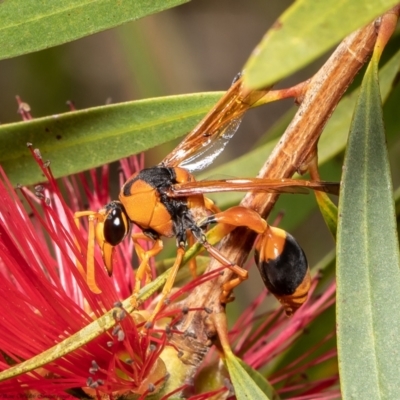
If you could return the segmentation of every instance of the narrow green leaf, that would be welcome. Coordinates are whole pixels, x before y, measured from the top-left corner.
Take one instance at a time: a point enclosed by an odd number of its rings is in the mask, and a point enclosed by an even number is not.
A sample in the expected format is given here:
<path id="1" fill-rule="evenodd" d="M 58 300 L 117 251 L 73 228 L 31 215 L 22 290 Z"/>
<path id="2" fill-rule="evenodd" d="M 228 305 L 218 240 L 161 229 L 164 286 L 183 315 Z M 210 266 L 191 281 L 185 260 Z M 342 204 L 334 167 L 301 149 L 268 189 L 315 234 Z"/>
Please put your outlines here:
<path id="1" fill-rule="evenodd" d="M 194 277 L 188 266 L 183 263 L 178 272 L 174 284 L 175 286 L 180 287 L 191 280 Z M 196 258 L 196 272 L 198 276 L 202 275 L 205 271 L 210 261 L 210 257 L 204 256 L 199 256 L 199 254 Z M 173 266 L 174 262 L 176 261 L 176 257 L 170 258 L 160 260 L 156 262 L 156 266 L 157 274 L 159 274 L 163 272 L 169 268 Z"/>
<path id="2" fill-rule="evenodd" d="M 0 1 L 0 59 L 8 58 L 61 44 L 134 20 L 179 5 L 189 0 L 155 0 L 151 1 L 145 0 L 126 1 L 114 0 L 53 0 L 33 1 L 19 0 Z"/>
<path id="3" fill-rule="evenodd" d="M 318 149 L 318 159 L 323 162 L 339 153 L 344 149 L 347 139 L 350 124 L 354 107 L 356 103 L 358 94 L 358 89 L 344 97 L 339 104 L 326 126 L 319 142 Z M 382 98 L 385 103 L 390 93 L 395 80 L 399 71 L 400 59 L 400 49 L 391 58 L 381 69 L 379 73 L 379 78 Z"/>
<path id="4" fill-rule="evenodd" d="M 338 214 L 336 205 L 334 204 L 326 193 L 319 192 L 315 192 L 315 194 L 318 204 L 320 210 L 326 224 L 333 237 L 336 239 L 337 223 Z"/>
<path id="5" fill-rule="evenodd" d="M 276 392 L 271 384 L 267 381 L 263 375 L 262 375 L 256 370 L 251 367 L 242 360 L 240 358 L 236 358 L 236 359 L 241 366 L 253 380 L 262 391 L 267 395 L 269 399 L 274 400 L 279 400 L 280 398 L 278 394 Z"/>
<path id="6" fill-rule="evenodd" d="M 236 399 L 241 400 L 251 400 L 255 399 L 260 400 L 274 400 L 278 397 L 272 397 L 273 393 L 268 393 L 269 384 L 268 386 L 263 385 L 260 387 L 261 382 L 258 376 L 256 380 L 248 373 L 239 360 L 233 353 L 228 353 L 225 360 L 227 367 L 235 392 Z"/>
<path id="7" fill-rule="evenodd" d="M 118 306 L 106 313 L 66 339 L 43 352 L 29 359 L 0 372 L 0 382 L 29 372 L 65 356 L 75 350 L 83 346 L 113 327 L 118 322 L 114 316 L 116 311 L 118 313 L 122 310 Z M 122 302 L 122 308 L 129 314 L 134 312 L 133 304 L 140 304 L 149 298 L 161 288 L 165 283 L 171 270 L 168 270 L 140 290 L 138 294 L 133 294 Z"/>
<path id="8" fill-rule="evenodd" d="M 186 95 L 157 98 L 99 107 L 17 123 L 0 125 L 0 163 L 13 184 L 31 184 L 44 180 L 26 146 L 27 141 L 32 143 L 35 148 L 39 148 L 43 158 L 50 161 L 55 178 L 78 172 L 114 161 L 127 156 L 138 153 L 181 136 L 190 131 L 201 118 L 219 98 L 221 93 L 213 93 Z"/>
<path id="9" fill-rule="evenodd" d="M 344 399 L 400 399 L 399 377 L 400 373 L 400 282 L 400 262 L 391 177 L 387 154 L 377 71 L 377 61 L 373 58 L 365 75 L 351 126 L 346 154 L 339 208 L 337 271 L 337 299 L 338 353 L 342 395 Z"/>
<path id="10" fill-rule="evenodd" d="M 363 0 L 359 1 L 349 0 L 338 1 L 334 0 L 317 1 L 311 0 L 298 0 L 289 7 L 267 33 L 246 64 L 244 68 L 246 70 L 245 81 L 250 88 L 259 88 L 267 86 L 276 82 L 298 70 L 317 58 L 346 36 L 355 30 L 365 25 L 398 3 L 396 0 Z"/>

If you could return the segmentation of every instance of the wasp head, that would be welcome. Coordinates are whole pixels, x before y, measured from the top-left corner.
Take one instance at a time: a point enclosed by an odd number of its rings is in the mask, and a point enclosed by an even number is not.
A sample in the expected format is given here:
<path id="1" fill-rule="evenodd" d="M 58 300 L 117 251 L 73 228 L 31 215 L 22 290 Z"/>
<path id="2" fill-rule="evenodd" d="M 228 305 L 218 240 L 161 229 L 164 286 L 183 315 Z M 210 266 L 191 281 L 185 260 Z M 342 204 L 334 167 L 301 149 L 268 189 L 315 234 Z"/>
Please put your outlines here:
<path id="1" fill-rule="evenodd" d="M 130 229 L 130 222 L 123 205 L 118 201 L 112 201 L 97 213 L 98 217 L 96 227 L 96 240 L 101 250 L 104 263 L 108 273 L 111 276 L 113 268 L 112 263 L 112 259 L 114 247 L 121 243 L 128 233 Z"/>

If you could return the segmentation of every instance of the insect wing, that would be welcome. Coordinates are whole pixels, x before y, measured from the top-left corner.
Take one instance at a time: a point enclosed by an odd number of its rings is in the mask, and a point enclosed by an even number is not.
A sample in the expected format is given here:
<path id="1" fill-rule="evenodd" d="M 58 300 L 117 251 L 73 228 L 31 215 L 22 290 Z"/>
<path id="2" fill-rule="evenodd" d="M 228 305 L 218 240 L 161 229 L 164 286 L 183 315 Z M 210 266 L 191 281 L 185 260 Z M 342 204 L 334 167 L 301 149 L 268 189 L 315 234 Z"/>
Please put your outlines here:
<path id="1" fill-rule="evenodd" d="M 228 122 L 225 126 L 220 128 L 222 133 L 217 134 L 213 139 L 209 138 L 203 145 L 203 146 L 199 151 L 183 161 L 179 166 L 186 169 L 190 172 L 203 169 L 212 164 L 213 162 L 225 148 L 230 139 L 231 139 L 238 129 L 242 120 L 242 116 L 239 117 Z"/>
<path id="2" fill-rule="evenodd" d="M 168 195 L 172 197 L 184 197 L 199 194 L 203 194 L 221 192 L 231 192 L 260 191 L 274 193 L 294 193 L 307 194 L 309 189 L 321 191 L 332 194 L 339 194 L 339 184 L 332 182 L 319 182 L 291 179 L 265 179 L 253 178 L 251 179 L 239 179 L 217 180 L 212 180 L 196 182 L 189 182 L 181 184 L 177 184 L 172 186 Z"/>
<path id="3" fill-rule="evenodd" d="M 161 164 L 165 166 L 181 166 L 189 171 L 200 170 L 211 164 L 214 160 L 224 149 L 226 145 L 236 132 L 246 111 L 267 93 L 267 90 L 263 91 L 254 91 L 244 88 L 241 77 L 232 84 L 232 85 L 215 106 L 173 151 L 165 158 Z"/>

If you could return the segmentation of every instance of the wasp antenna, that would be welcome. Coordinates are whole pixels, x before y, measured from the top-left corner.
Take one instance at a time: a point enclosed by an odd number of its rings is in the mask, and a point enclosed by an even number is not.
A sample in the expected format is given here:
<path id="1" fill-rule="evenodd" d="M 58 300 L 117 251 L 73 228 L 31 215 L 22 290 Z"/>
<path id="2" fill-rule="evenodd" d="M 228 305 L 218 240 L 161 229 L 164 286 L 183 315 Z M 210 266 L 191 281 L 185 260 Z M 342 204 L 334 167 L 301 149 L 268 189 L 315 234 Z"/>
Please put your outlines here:
<path id="1" fill-rule="evenodd" d="M 80 218 L 87 214 L 81 215 L 81 213 L 79 212 L 74 214 L 74 221 L 76 226 L 79 231 L 80 228 Z M 80 260 L 76 259 L 76 266 L 82 277 L 86 280 L 86 275 L 82 265 L 79 261 Z M 79 253 L 81 252 L 81 248 L 79 242 L 75 236 L 74 241 L 74 243 Z"/>
<path id="2" fill-rule="evenodd" d="M 95 214 L 89 216 L 88 221 L 89 219 L 88 230 L 88 237 L 87 260 L 87 269 L 86 274 L 87 284 L 90 289 L 93 293 L 97 294 L 102 293 L 100 289 L 97 285 L 95 279 L 94 253 L 95 237 L 95 232 L 94 221 L 96 218 Z"/>
<path id="3" fill-rule="evenodd" d="M 79 260 L 76 260 L 76 266 L 79 271 L 81 275 L 85 280 L 91 291 L 97 294 L 102 292 L 98 287 L 95 281 L 94 260 L 94 246 L 95 242 L 94 223 L 95 219 L 97 219 L 97 213 L 92 211 L 81 211 L 74 214 L 74 221 L 77 228 L 80 229 L 80 218 L 84 217 L 88 217 L 88 230 L 89 228 L 88 235 L 87 258 L 87 266 L 86 273 L 83 267 Z M 75 237 L 75 244 L 79 252 L 81 252 L 81 248 L 78 240 Z"/>

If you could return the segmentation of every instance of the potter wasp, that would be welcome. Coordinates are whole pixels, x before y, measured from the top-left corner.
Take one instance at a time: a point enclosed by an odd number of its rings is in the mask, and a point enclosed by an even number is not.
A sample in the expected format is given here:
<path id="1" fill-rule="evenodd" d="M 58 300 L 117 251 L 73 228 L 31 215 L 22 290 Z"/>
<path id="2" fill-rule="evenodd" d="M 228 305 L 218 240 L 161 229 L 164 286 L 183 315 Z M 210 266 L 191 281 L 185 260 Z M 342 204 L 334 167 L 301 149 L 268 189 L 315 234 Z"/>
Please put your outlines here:
<path id="1" fill-rule="evenodd" d="M 305 193 L 307 189 L 318 190 L 337 194 L 339 184 L 290 179 L 240 179 L 196 181 L 191 172 L 204 168 L 216 158 L 236 131 L 245 112 L 265 95 L 267 91 L 254 91 L 246 89 L 240 76 L 216 105 L 186 138 L 157 166 L 141 170 L 130 177 L 121 188 L 118 200 L 111 202 L 98 211 L 83 211 L 75 214 L 76 220 L 84 216 L 89 217 L 89 231 L 100 247 L 106 270 L 111 276 L 113 268 L 113 249 L 129 234 L 132 224 L 139 226 L 143 233 L 131 235 L 140 261 L 136 276 L 136 290 L 140 289 L 142 278 L 150 277 L 148 260 L 163 249 L 162 237 L 176 237 L 177 255 L 153 316 L 158 312 L 171 289 L 184 256 L 186 244 L 198 242 L 218 261 L 236 274 L 236 278 L 223 285 L 220 299 L 222 303 L 228 302 L 232 289 L 248 277 L 247 271 L 232 263 L 217 249 L 207 242 L 205 233 L 209 224 L 221 224 L 227 233 L 236 227 L 244 226 L 258 233 L 255 248 L 255 258 L 264 283 L 282 304 L 287 314 L 291 314 L 305 302 L 310 285 L 310 274 L 305 254 L 295 239 L 288 233 L 276 227 L 272 227 L 255 211 L 238 205 L 221 212 L 205 194 L 214 192 L 235 191 L 263 191 L 277 193 Z M 87 267 L 87 274 L 93 276 L 94 262 L 93 256 L 94 240 L 89 240 Z M 138 239 L 145 239 L 153 242 L 153 247 L 146 252 L 139 244 Z M 99 291 L 94 281 L 87 282 L 93 291 Z"/>

